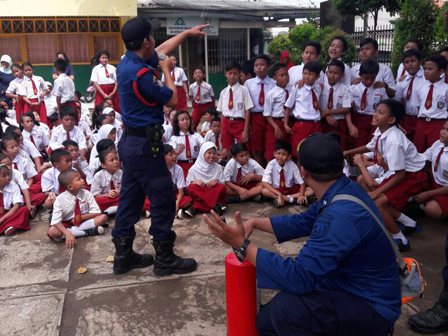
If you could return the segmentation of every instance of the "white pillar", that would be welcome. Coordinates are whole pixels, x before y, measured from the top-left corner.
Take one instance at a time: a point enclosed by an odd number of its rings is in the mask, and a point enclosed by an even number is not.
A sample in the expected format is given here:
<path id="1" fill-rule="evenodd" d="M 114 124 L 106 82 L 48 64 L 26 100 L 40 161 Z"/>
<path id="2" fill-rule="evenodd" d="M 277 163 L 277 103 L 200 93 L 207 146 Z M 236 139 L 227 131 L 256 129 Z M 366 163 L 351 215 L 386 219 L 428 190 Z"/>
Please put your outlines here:
<path id="1" fill-rule="evenodd" d="M 250 50 L 250 29 L 248 26 L 247 31 L 247 60 L 250 60 L 251 51 Z"/>
<path id="2" fill-rule="evenodd" d="M 206 34 L 204 39 L 205 53 L 205 66 L 206 78 L 206 82 L 209 83 L 209 75 L 208 58 L 208 37 Z"/>
<path id="3" fill-rule="evenodd" d="M 182 42 L 179 46 L 179 66 L 182 67 L 183 67 L 182 46 Z"/>

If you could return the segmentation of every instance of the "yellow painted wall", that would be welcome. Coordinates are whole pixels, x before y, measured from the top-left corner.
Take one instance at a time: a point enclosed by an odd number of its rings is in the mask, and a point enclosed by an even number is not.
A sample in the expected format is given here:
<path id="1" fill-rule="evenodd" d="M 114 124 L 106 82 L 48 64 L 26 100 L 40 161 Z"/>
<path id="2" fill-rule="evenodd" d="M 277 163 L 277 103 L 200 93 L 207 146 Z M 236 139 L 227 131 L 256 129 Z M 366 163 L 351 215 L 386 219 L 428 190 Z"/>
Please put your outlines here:
<path id="1" fill-rule="evenodd" d="M 4 0 L 0 2 L 2 16 L 22 17 L 25 16 L 59 16 L 57 17 L 66 16 L 137 16 L 137 0 Z M 22 10 L 25 8 L 32 8 L 32 10 Z"/>

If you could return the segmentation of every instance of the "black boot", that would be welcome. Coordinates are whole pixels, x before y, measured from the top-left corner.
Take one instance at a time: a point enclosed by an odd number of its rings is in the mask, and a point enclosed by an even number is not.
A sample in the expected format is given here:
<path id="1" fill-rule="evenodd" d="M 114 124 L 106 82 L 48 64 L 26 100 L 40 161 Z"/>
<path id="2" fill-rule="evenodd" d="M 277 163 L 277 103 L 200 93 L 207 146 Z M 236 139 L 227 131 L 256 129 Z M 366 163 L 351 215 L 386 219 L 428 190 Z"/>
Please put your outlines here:
<path id="1" fill-rule="evenodd" d="M 426 334 L 433 334 L 440 333 L 448 331 L 448 284 L 445 284 L 441 294 L 437 303 L 430 309 L 425 312 L 419 313 L 410 317 L 408 323 L 411 329 L 419 333 Z"/>
<path id="2" fill-rule="evenodd" d="M 113 244 L 114 243 L 116 251 L 114 257 L 113 273 L 118 274 L 123 274 L 128 272 L 133 269 L 138 268 L 142 268 L 150 266 L 154 263 L 154 259 L 152 255 L 148 254 L 139 254 L 133 251 L 133 243 L 135 236 L 126 236 L 128 237 L 114 238 L 112 240 Z"/>
<path id="3" fill-rule="evenodd" d="M 156 255 L 154 265 L 154 274 L 158 276 L 164 276 L 172 274 L 184 274 L 192 272 L 196 270 L 197 264 L 195 260 L 191 258 L 182 258 L 178 256 L 173 252 L 174 242 L 176 238 L 166 241 L 153 241 L 152 243 L 156 252 Z"/>

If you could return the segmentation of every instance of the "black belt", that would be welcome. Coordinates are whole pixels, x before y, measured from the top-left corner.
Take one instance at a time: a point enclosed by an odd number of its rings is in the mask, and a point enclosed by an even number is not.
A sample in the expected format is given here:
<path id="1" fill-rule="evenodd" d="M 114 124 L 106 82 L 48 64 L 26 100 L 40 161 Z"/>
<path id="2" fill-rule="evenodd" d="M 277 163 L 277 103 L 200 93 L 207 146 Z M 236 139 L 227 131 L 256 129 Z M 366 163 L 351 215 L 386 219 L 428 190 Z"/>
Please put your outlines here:
<path id="1" fill-rule="evenodd" d="M 273 120 L 282 121 L 286 120 L 285 119 L 284 117 L 275 117 L 277 118 L 272 117 Z"/>
<path id="2" fill-rule="evenodd" d="M 191 159 L 187 160 L 178 160 L 177 163 L 193 163 L 197 160 L 195 159 Z"/>
<path id="3" fill-rule="evenodd" d="M 231 121 L 243 121 L 246 119 L 242 118 L 232 117 L 227 117 L 225 116 L 223 117 Z"/>
<path id="4" fill-rule="evenodd" d="M 320 122 L 320 120 L 310 120 L 300 119 L 296 119 L 296 121 L 301 122 L 314 122 L 312 123 Z"/>
<path id="5" fill-rule="evenodd" d="M 419 117 L 415 115 L 406 115 L 406 116 L 411 118 L 416 119 Z"/>
<path id="6" fill-rule="evenodd" d="M 439 118 L 441 119 L 435 118 L 430 118 L 422 117 L 418 117 L 418 119 L 428 121 L 426 122 L 437 121 L 443 121 L 441 120 L 445 121 L 447 119 L 443 118 Z"/>

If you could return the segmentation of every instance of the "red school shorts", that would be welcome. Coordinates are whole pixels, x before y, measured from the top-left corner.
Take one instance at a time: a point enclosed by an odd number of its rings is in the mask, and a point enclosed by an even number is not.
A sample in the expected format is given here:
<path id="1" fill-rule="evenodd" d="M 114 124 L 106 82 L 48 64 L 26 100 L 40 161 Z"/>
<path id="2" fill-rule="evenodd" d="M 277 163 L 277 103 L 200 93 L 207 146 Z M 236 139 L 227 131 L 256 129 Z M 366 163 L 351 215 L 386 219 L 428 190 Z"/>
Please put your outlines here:
<path id="1" fill-rule="evenodd" d="M 416 129 L 414 137 L 413 142 L 417 149 L 419 153 L 424 153 L 435 141 L 439 140 L 440 136 L 440 132 L 442 128 L 445 123 L 445 120 L 423 119 L 418 118 L 417 120 Z"/>
<path id="2" fill-rule="evenodd" d="M 264 117 L 262 112 L 257 113 L 251 113 L 250 118 L 250 122 L 251 134 L 249 144 L 250 142 L 250 150 L 254 152 L 264 150 L 265 148 L 265 142 L 266 124 L 266 120 Z"/>
<path id="3" fill-rule="evenodd" d="M 200 104 L 193 102 L 192 104 L 193 106 L 192 115 L 194 122 L 194 130 L 196 130 L 199 124 L 202 117 L 205 113 L 208 108 L 214 108 L 215 106 L 213 102 L 206 103 L 204 104 Z"/>
<path id="4" fill-rule="evenodd" d="M 313 134 L 318 132 L 322 132 L 321 123 L 320 121 L 309 121 L 297 120 L 292 128 L 292 155 L 297 158 L 298 156 L 297 149 L 300 142 L 308 137 Z"/>
<path id="5" fill-rule="evenodd" d="M 244 130 L 245 122 L 244 118 L 229 118 L 223 116 L 221 123 L 221 139 L 223 148 L 229 150 L 232 145 L 236 142 L 241 142 L 241 137 Z M 244 143 L 248 146 L 249 148 L 248 143 Z"/>
<path id="6" fill-rule="evenodd" d="M 296 184 L 289 188 L 283 187 L 285 188 L 278 187 L 280 188 L 275 188 L 276 190 L 281 192 L 282 194 L 286 196 L 295 194 L 300 192 L 300 185 L 298 185 Z"/>
<path id="7" fill-rule="evenodd" d="M 442 211 L 442 216 L 446 216 L 448 213 L 448 195 L 441 195 L 437 196 L 428 200 L 428 202 L 431 201 L 436 201 L 440 207 Z M 442 188 L 444 187 L 438 184 L 433 181 L 431 184 L 430 189 L 431 190 L 433 190 Z"/>
<path id="8" fill-rule="evenodd" d="M 274 157 L 275 145 L 278 140 L 277 139 L 276 140 L 274 127 L 269 123 L 268 122 L 266 127 L 265 148 L 265 155 L 264 153 L 265 158 L 269 161 L 273 159 Z M 283 138 L 283 140 L 289 143 L 291 142 L 291 138 L 289 134 L 287 134 L 285 129 L 284 126 L 284 120 L 283 120 L 279 118 L 278 119 L 274 119 L 274 122 L 278 125 L 282 132 Z"/>
<path id="9" fill-rule="evenodd" d="M 348 136 L 348 128 L 346 120 L 344 119 L 337 120 L 338 124 L 338 127 L 333 126 L 328 123 L 324 118 L 321 122 L 322 122 L 322 132 L 324 133 L 335 132 L 339 134 L 341 138 L 341 147 L 344 152 L 347 148 Z"/>
<path id="10" fill-rule="evenodd" d="M 367 115 L 358 113 L 354 113 L 354 125 L 358 130 L 358 138 L 353 138 L 353 143 L 355 149 L 359 147 L 364 146 L 372 139 L 375 129 L 372 125 L 373 115 Z"/>

